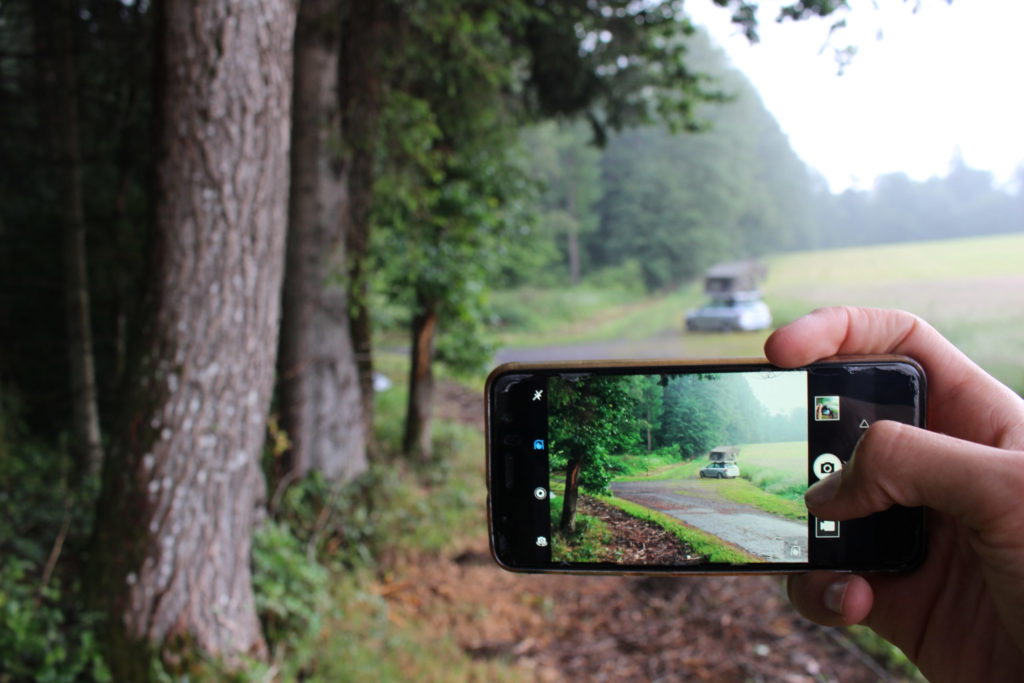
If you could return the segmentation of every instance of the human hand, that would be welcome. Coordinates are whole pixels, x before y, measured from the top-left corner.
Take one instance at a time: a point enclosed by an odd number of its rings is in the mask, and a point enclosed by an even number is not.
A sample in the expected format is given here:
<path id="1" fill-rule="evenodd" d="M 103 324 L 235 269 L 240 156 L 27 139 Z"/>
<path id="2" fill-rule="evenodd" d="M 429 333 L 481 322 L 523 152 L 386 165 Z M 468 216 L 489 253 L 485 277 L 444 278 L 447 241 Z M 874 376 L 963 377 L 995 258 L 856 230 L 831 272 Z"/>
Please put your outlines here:
<path id="1" fill-rule="evenodd" d="M 855 575 L 816 572 L 790 577 L 789 598 L 804 616 L 828 626 L 863 622 L 898 647 L 932 680 L 1024 680 L 1024 400 L 978 367 L 923 320 L 904 312 L 853 308 L 820 309 L 776 331 L 765 343 L 766 358 L 781 367 L 796 367 L 833 355 L 893 353 L 911 356 L 925 368 L 929 386 L 927 431 L 891 422 L 876 422 L 862 437 L 847 468 L 809 488 L 805 498 L 811 513 L 838 521 L 861 517 L 897 504 L 929 507 L 929 554 L 921 567 L 909 575 Z"/>

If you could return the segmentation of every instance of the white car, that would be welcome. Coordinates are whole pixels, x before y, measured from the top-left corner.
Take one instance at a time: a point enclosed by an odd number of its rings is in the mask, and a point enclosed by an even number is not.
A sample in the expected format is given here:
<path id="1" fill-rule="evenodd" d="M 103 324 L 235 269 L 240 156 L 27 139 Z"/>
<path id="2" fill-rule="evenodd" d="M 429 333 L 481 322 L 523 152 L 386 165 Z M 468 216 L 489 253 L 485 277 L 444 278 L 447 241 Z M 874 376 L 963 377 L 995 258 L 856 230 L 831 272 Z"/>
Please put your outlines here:
<path id="1" fill-rule="evenodd" d="M 713 462 L 701 469 L 699 474 L 701 478 L 734 478 L 739 477 L 740 471 L 738 465 L 733 463 L 719 462 Z"/>
<path id="2" fill-rule="evenodd" d="M 687 331 L 751 331 L 767 329 L 772 325 L 771 311 L 762 300 L 744 301 L 729 300 L 725 301 L 713 302 L 703 307 L 688 312 L 685 319 Z"/>

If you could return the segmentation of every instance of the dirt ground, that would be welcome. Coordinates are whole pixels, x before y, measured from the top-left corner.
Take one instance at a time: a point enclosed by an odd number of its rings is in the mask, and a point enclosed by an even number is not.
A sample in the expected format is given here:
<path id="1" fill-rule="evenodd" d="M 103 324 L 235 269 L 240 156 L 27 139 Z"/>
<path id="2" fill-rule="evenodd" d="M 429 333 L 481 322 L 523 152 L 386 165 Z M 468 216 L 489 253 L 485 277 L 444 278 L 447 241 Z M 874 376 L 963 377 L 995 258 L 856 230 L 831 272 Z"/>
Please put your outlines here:
<path id="1" fill-rule="evenodd" d="M 398 620 L 414 620 L 451 637 L 473 658 L 502 660 L 523 671 L 523 680 L 552 681 L 782 681 L 788 683 L 839 681 L 846 683 L 899 679 L 857 648 L 843 630 L 819 627 L 801 618 L 787 603 L 781 578 L 761 576 L 732 576 L 683 578 L 512 574 L 499 568 L 490 557 L 483 529 L 478 537 L 453 556 L 406 562 L 380 590 Z M 441 385 L 440 415 L 482 425 L 481 398 L 455 386 Z"/>
<path id="2" fill-rule="evenodd" d="M 436 632 L 450 635 L 468 653 L 475 658 L 500 658 L 523 670 L 523 680 L 556 681 L 780 681 L 791 682 L 840 681 L 848 683 L 896 679 L 849 641 L 842 630 L 821 628 L 802 619 L 787 605 L 782 579 L 770 577 L 595 577 L 513 574 L 496 567 L 483 542 L 453 557 L 410 563 L 381 591 L 400 619 L 415 619 Z"/>

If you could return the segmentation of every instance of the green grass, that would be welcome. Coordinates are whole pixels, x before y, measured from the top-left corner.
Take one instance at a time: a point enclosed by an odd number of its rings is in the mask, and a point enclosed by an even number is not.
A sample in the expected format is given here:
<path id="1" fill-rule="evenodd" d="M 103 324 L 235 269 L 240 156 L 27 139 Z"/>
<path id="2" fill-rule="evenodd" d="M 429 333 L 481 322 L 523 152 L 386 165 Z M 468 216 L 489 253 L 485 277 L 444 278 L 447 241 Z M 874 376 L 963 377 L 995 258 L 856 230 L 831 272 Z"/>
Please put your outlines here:
<path id="1" fill-rule="evenodd" d="M 493 296 L 500 309 L 522 311 L 505 319 L 505 325 L 495 330 L 499 343 L 506 347 L 576 344 L 612 340 L 637 340 L 682 330 L 682 315 L 685 310 L 698 304 L 701 299 L 698 285 L 692 284 L 676 292 L 649 297 L 640 293 L 619 289 L 603 291 L 587 287 L 541 290 L 526 289 L 497 293 Z"/>
<path id="2" fill-rule="evenodd" d="M 1020 392 L 1024 392 L 1024 366 L 1019 362 L 1024 353 L 1024 274 L 1020 265 L 1024 250 L 1024 234 L 777 254 L 768 258 L 769 276 L 761 288 L 779 326 L 818 307 L 830 305 L 855 305 L 905 309 L 923 317 L 997 378 Z M 713 358 L 761 355 L 766 332 L 742 334 L 684 334 L 681 321 L 684 312 L 703 301 L 698 282 L 671 294 L 651 298 L 624 288 L 604 292 L 593 288 L 556 288 L 498 293 L 494 300 L 513 302 L 530 315 L 530 321 L 521 320 L 495 330 L 501 345 L 535 347 L 606 342 L 622 342 L 661 337 L 662 357 Z M 623 345 L 616 356 L 634 355 L 630 345 Z"/>
<path id="3" fill-rule="evenodd" d="M 803 494 L 807 487 L 807 446 L 805 442 L 783 442 L 744 445 L 740 454 L 741 477 L 763 491 L 798 503 L 802 509 Z"/>
<path id="4" fill-rule="evenodd" d="M 612 471 L 619 473 L 615 480 L 620 481 L 636 479 L 648 479 L 652 474 L 678 465 L 678 452 L 674 449 L 664 449 L 663 452 L 641 455 L 630 455 L 608 456 L 609 466 Z"/>
<path id="5" fill-rule="evenodd" d="M 684 462 L 678 462 L 652 467 L 646 475 L 638 472 L 628 475 L 614 478 L 614 481 L 628 482 L 633 481 L 657 481 L 675 479 L 684 479 L 698 477 L 700 469 L 707 463 L 703 460 L 692 460 Z"/>
<path id="6" fill-rule="evenodd" d="M 502 659 L 479 660 L 464 651 L 450 634 L 438 633 L 436 626 L 396 618 L 387 601 L 372 588 L 375 577 L 368 571 L 338 575 L 332 588 L 333 606 L 309 657 L 302 668 L 294 669 L 294 661 L 278 661 L 274 663 L 275 672 L 253 670 L 250 680 L 303 680 L 319 682 L 350 681 L 456 680 L 519 681 L 524 675 Z"/>
<path id="7" fill-rule="evenodd" d="M 779 325 L 817 307 L 838 304 L 904 309 L 923 317 L 985 369 L 1018 392 L 1024 392 L 1024 367 L 1020 362 L 1024 346 L 1024 234 L 1008 235 L 783 254 L 769 259 L 769 275 L 762 289 Z"/>
<path id="8" fill-rule="evenodd" d="M 577 512 L 576 517 L 576 531 L 571 535 L 564 534 L 559 528 L 562 509 L 560 505 L 550 505 L 552 532 L 552 562 L 592 562 L 615 561 L 614 550 L 612 546 L 612 533 L 605 522 L 595 517 Z"/>
<path id="9" fill-rule="evenodd" d="M 706 486 L 714 486 L 719 493 L 724 497 L 735 502 L 756 507 L 770 514 L 799 521 L 807 521 L 807 510 L 802 501 L 797 501 L 768 492 L 742 477 L 737 479 L 720 480 L 714 479 L 705 481 Z"/>
<path id="10" fill-rule="evenodd" d="M 667 515 L 632 502 L 609 496 L 597 496 L 598 500 L 618 508 L 632 516 L 654 523 L 681 541 L 690 545 L 697 554 L 706 557 L 708 562 L 721 563 L 747 563 L 760 560 L 756 556 L 749 554 L 734 546 L 725 542 L 710 534 L 687 525 Z"/>
<path id="11" fill-rule="evenodd" d="M 806 470 L 806 446 L 804 442 L 783 442 L 743 445 L 739 454 L 740 478 L 729 480 L 707 479 L 701 482 L 728 499 L 740 503 L 754 506 L 768 513 L 796 520 L 806 520 L 806 509 L 803 503 L 803 494 L 807 487 Z M 686 462 L 665 463 L 661 460 L 646 473 L 635 471 L 625 476 L 616 477 L 613 481 L 648 481 L 687 480 L 699 478 L 699 472 L 707 463 L 706 459 L 701 458 Z"/>

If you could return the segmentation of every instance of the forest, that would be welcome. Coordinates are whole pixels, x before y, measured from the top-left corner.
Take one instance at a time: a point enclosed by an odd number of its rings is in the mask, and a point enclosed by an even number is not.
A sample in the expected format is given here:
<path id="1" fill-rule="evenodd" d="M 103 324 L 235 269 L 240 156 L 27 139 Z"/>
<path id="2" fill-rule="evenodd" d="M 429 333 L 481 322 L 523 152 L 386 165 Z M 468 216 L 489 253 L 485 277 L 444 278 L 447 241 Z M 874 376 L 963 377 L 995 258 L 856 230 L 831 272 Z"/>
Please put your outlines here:
<path id="1" fill-rule="evenodd" d="M 589 279 L 664 290 L 693 279 L 713 260 L 779 251 L 893 240 L 1019 231 L 1024 190 L 995 187 L 990 176 L 953 159 L 948 177 L 918 183 L 901 176 L 884 177 L 873 190 L 831 195 L 795 155 L 752 89 L 687 17 L 677 0 L 515 0 L 495 4 L 476 0 L 53 0 L 0 0 L 0 532 L 0 680 L 342 680 L 336 660 L 361 664 L 352 641 L 388 622 L 365 594 L 339 608 L 339 590 L 390 575 L 406 545 L 429 553 L 459 534 L 479 488 L 479 434 L 437 419 L 444 377 L 478 376 L 493 352 L 487 327 L 503 324 L 489 294 L 525 285 L 561 288 Z M 755 2 L 714 0 L 751 39 L 756 39 Z M 832 0 L 805 0 L 782 6 L 780 17 L 791 20 L 835 12 Z M 912 221 L 900 213 L 913 205 L 931 211 Z"/>

